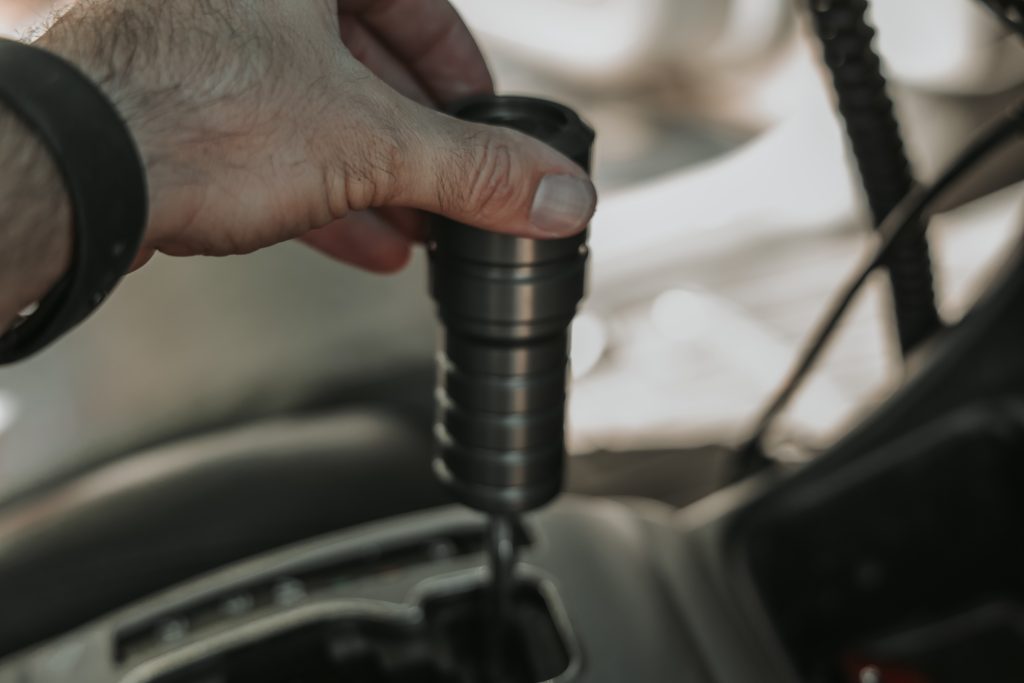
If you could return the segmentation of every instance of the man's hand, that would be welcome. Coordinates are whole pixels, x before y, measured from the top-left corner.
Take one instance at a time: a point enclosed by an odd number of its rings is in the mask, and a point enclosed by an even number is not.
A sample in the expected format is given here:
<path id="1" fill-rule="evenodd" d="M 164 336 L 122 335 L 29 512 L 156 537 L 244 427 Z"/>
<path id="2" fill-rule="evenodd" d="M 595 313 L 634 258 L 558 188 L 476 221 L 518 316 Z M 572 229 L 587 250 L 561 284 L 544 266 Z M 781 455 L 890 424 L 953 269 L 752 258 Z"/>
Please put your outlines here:
<path id="1" fill-rule="evenodd" d="M 422 209 L 478 226 L 533 237 L 562 236 L 581 230 L 594 210 L 595 190 L 579 167 L 544 145 L 519 133 L 461 122 L 436 112 L 435 106 L 471 94 L 491 92 L 492 82 L 476 44 L 447 0 L 82 0 L 37 43 L 71 60 L 99 83 L 127 119 L 147 165 L 151 200 L 150 220 L 138 264 L 158 250 L 173 255 L 244 253 L 296 237 L 335 257 L 373 271 L 395 271 L 407 261 L 411 244 L 422 235 Z"/>

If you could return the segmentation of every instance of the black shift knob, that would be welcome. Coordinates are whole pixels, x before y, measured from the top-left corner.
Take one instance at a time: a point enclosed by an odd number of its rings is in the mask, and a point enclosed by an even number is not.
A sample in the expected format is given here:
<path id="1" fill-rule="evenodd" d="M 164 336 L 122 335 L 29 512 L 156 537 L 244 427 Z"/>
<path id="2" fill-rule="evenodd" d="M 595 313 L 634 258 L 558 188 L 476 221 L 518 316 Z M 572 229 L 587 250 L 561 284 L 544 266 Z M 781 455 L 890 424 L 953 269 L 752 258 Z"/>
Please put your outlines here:
<path id="1" fill-rule="evenodd" d="M 497 234 L 439 218 L 434 223 L 431 244 L 431 291 L 437 305 L 441 326 L 435 431 L 438 445 L 434 469 L 459 501 L 481 511 L 496 514 L 518 514 L 547 503 L 561 491 L 565 464 L 565 413 L 569 328 L 584 293 L 587 256 L 586 232 L 565 239 L 539 240 Z M 594 133 L 572 110 L 551 102 L 532 98 L 487 96 L 466 101 L 450 112 L 461 119 L 513 128 L 545 142 L 589 171 Z"/>

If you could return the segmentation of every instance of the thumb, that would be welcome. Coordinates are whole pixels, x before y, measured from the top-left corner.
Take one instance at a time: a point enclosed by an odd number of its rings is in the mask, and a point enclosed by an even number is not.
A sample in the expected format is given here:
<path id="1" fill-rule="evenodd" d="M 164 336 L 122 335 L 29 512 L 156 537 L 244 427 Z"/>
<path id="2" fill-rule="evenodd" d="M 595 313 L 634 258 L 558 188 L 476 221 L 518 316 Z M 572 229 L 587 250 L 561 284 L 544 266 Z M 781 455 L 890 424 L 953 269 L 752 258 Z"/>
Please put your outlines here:
<path id="1" fill-rule="evenodd" d="M 587 175 L 579 166 L 539 140 L 507 128 L 464 122 L 420 106 L 415 124 L 416 135 L 410 136 L 399 169 L 392 175 L 394 186 L 391 198 L 394 204 L 425 210 L 480 228 L 534 238 L 553 238 L 569 236 L 583 230 L 596 209 L 596 190 Z"/>

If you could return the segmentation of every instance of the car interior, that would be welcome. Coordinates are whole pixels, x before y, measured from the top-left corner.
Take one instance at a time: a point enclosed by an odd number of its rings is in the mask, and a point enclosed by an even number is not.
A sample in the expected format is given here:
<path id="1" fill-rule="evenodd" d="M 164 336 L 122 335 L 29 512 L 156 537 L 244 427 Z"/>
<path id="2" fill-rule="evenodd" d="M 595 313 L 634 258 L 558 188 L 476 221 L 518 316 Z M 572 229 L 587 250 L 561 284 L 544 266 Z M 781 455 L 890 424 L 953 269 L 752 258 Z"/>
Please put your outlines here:
<path id="1" fill-rule="evenodd" d="M 1018 0 L 615 1 L 463 0 L 455 3 L 490 53 L 504 95 L 472 100 L 450 114 L 533 134 L 591 169 L 604 198 L 587 236 L 545 243 L 489 234 L 441 219 L 410 271 L 391 280 L 342 273 L 293 246 L 214 266 L 158 260 L 91 322 L 39 358 L 0 374 L 0 683 L 623 683 L 1009 683 L 1024 680 L 1024 451 L 1024 256 L 1020 207 L 1024 4 Z M 958 39 L 977 60 L 944 63 L 924 50 L 955 50 Z M 892 35 L 943 34 L 889 51 Z M 184 309 L 158 320 L 153 301 Z M 208 291 L 203 310 L 181 303 Z"/>

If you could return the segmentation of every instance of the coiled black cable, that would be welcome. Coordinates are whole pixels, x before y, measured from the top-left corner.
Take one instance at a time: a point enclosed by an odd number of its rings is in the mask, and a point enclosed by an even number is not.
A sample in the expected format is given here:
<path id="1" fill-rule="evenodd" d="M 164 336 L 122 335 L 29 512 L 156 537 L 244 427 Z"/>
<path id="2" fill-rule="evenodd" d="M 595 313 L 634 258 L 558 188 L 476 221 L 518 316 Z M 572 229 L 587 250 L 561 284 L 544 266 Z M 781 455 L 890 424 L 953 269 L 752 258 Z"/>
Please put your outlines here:
<path id="1" fill-rule="evenodd" d="M 875 34 L 866 17 L 867 0 L 809 0 L 816 30 L 824 49 L 824 59 L 832 74 L 838 105 L 860 173 L 876 228 L 915 185 L 878 57 L 871 46 Z M 930 254 L 923 224 L 894 246 L 885 264 L 891 281 L 897 329 L 902 350 L 906 354 L 942 327 L 936 306 Z"/>

